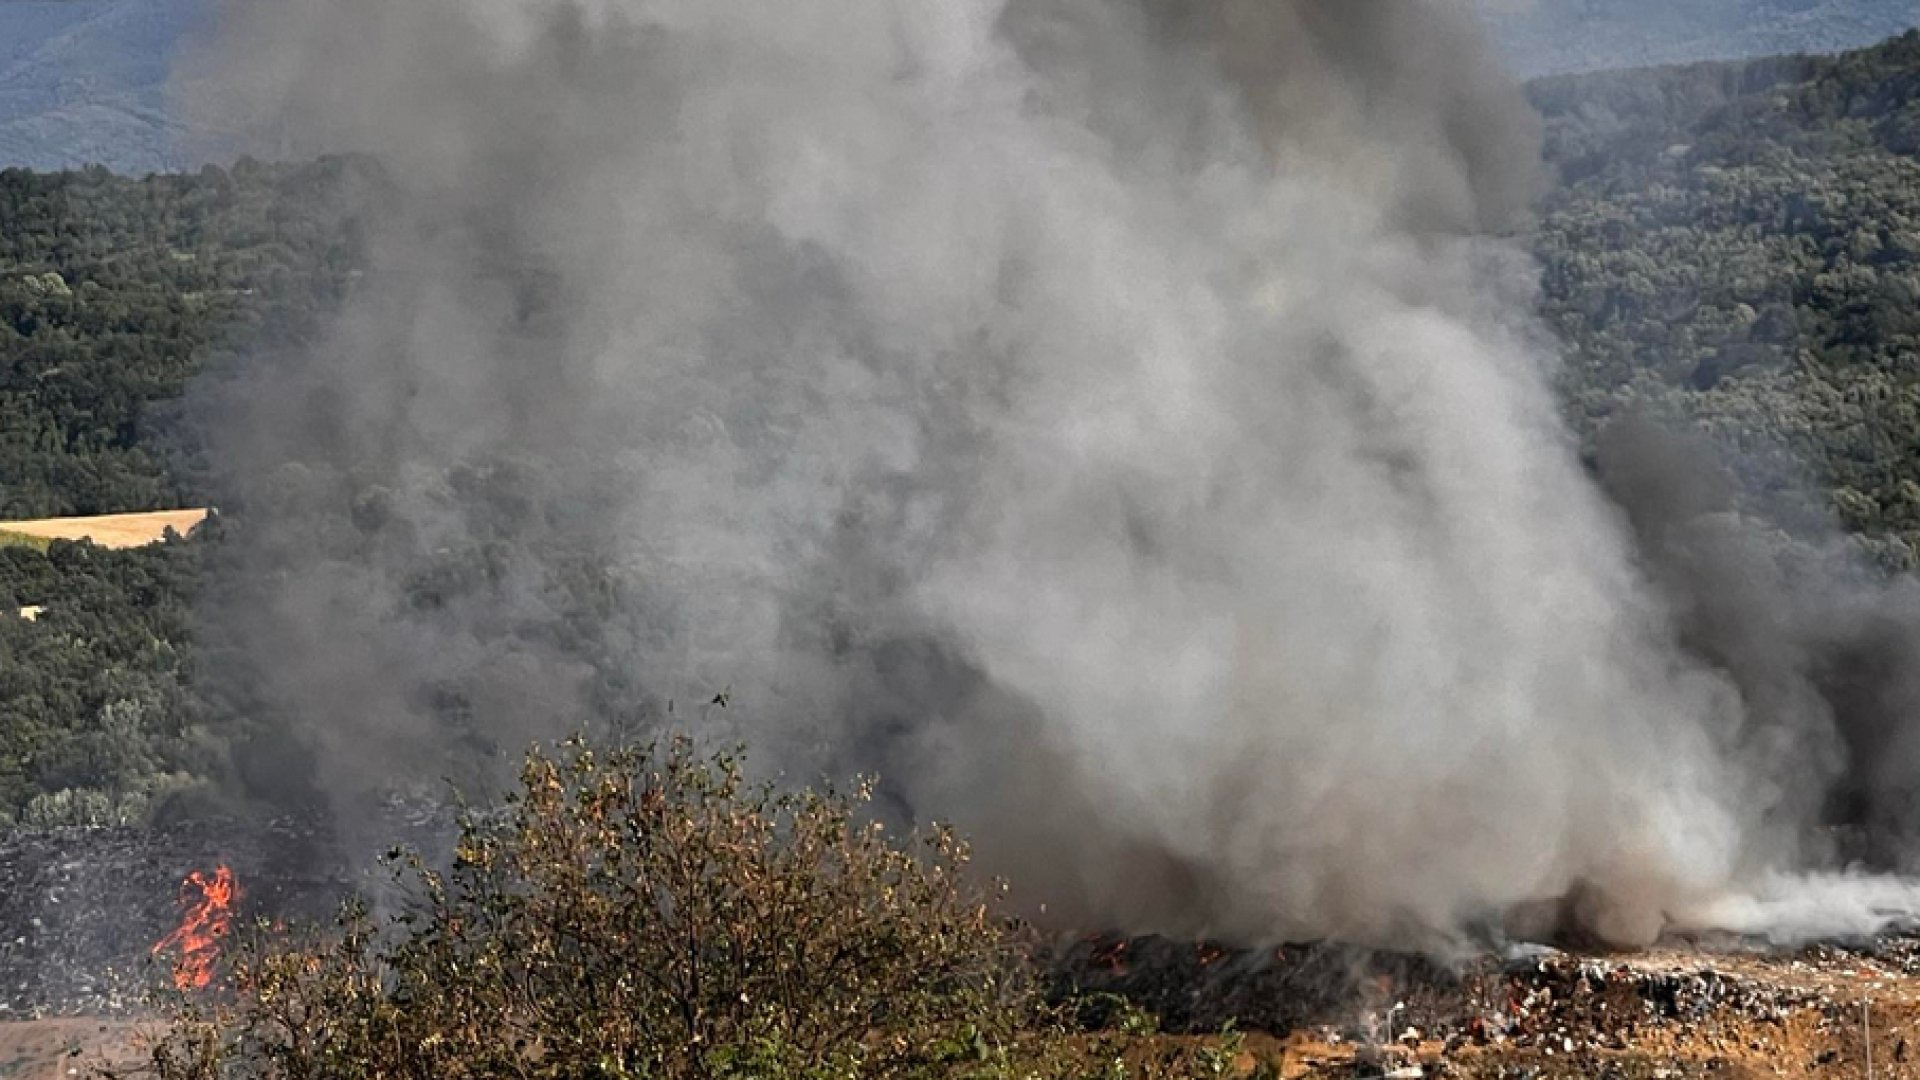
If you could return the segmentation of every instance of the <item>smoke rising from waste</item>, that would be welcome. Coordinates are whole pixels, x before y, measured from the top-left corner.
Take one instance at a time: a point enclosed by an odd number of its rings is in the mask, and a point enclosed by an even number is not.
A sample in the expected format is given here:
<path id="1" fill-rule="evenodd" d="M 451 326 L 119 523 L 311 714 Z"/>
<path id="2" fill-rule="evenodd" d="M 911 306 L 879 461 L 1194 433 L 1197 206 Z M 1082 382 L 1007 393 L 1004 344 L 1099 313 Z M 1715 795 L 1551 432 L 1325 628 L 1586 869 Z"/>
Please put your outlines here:
<path id="1" fill-rule="evenodd" d="M 1021 891 L 1086 924 L 1252 940 L 1320 935 L 1431 946 L 1525 901 L 1578 893 L 1588 930 L 1635 942 L 1775 865 L 1813 811 L 1782 807 L 1782 787 L 1834 773 L 1763 729 L 1836 745 L 1786 699 L 1774 724 L 1753 724 L 1737 662 L 1692 649 L 1618 510 L 1587 477 L 1555 412 L 1525 254 L 1493 233 L 1517 220 L 1534 188 L 1534 120 L 1481 51 L 1467 16 L 1407 0 L 851 0 L 821 5 L 742 0 L 253 1 L 232 5 L 198 60 L 271 148 L 368 151 L 382 163 L 367 275 L 329 341 L 197 388 L 240 520 L 233 584 L 208 606 L 258 701 L 313 742 L 319 787 L 349 800 L 392 778 L 428 775 L 621 710 L 739 737 L 794 776 L 877 767 L 907 812 L 957 819 Z"/>

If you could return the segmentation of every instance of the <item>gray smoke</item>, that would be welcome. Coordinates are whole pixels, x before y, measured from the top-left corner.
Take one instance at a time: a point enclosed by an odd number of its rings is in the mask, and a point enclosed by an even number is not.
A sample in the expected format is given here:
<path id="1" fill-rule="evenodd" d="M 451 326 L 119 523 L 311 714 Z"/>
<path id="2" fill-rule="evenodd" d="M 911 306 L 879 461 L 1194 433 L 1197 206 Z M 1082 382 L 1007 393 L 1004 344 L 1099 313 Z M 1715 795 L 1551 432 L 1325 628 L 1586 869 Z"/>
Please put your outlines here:
<path id="1" fill-rule="evenodd" d="M 1671 432 L 1641 420 L 1627 420 L 1601 433 L 1597 465 L 1605 489 L 1629 516 L 1641 562 L 1672 607 L 1681 645 L 1725 673 L 1739 689 L 1743 705 L 1740 735 L 1729 747 L 1747 774 L 1774 779 L 1765 801 L 1766 819 L 1777 828 L 1791 829 L 1812 821 L 1858 830 L 1842 851 L 1805 850 L 1810 858 L 1862 858 L 1879 867 L 1910 871 L 1920 814 L 1920 626 L 1920 584 L 1908 576 L 1889 580 L 1835 533 L 1791 538 L 1742 506 L 1741 490 L 1726 453 L 1702 436 Z M 1798 770 L 1777 767 L 1783 762 L 1799 762 Z"/>
<path id="2" fill-rule="evenodd" d="M 1772 642 L 1696 649 L 1697 627 L 1741 612 L 1669 607 L 1665 559 L 1643 569 L 1622 516 L 1583 471 L 1555 412 L 1524 254 L 1492 234 L 1516 220 L 1533 189 L 1534 121 L 1480 49 L 1468 17 L 1412 0 L 837 0 L 250 0 L 230 6 L 192 81 L 278 153 L 361 150 L 377 157 L 370 270 L 330 339 L 199 387 L 240 532 L 210 614 L 246 701 L 312 747 L 317 787 L 349 805 L 373 789 L 516 753 L 528 739 L 603 720 L 739 737 L 796 778 L 877 767 L 903 812 L 957 819 L 1023 895 L 1083 924 L 1253 940 L 1315 935 L 1437 946 L 1523 902 L 1577 894 L 1585 928 L 1616 941 L 1648 941 L 1675 912 L 1708 910 L 1782 870 L 1817 811 L 1789 792 L 1827 789 L 1842 770 L 1833 720 L 1796 681 L 1769 682 Z"/>

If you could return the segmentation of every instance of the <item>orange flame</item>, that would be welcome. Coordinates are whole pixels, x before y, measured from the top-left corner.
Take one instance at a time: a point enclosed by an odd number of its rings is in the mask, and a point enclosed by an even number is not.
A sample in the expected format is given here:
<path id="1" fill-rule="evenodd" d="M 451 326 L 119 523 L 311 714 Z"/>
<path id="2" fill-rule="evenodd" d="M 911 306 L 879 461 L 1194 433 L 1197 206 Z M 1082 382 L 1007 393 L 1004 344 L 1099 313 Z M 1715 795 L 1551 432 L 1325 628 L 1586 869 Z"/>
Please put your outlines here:
<path id="1" fill-rule="evenodd" d="M 1126 957 L 1129 943 L 1124 939 L 1116 939 L 1109 942 L 1098 944 L 1094 949 L 1091 955 L 1092 962 L 1114 974 L 1123 976 L 1129 973 Z"/>
<path id="2" fill-rule="evenodd" d="M 153 956 L 174 948 L 179 953 L 172 970 L 172 981 L 178 990 L 205 988 L 212 979 L 213 967 L 219 955 L 221 940 L 231 931 L 232 917 L 231 906 L 239 893 L 232 871 L 220 864 L 210 878 L 198 871 L 191 872 L 182 883 L 180 898 L 183 915 L 179 926 L 151 947 Z"/>

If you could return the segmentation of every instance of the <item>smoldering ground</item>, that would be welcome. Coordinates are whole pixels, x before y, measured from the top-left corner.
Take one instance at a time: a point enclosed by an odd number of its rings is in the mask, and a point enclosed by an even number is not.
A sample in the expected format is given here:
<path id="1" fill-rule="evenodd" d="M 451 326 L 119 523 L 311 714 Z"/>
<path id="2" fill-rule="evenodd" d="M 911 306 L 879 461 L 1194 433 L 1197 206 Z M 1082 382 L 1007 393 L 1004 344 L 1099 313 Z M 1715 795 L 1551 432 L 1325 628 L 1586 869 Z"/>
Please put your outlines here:
<path id="1" fill-rule="evenodd" d="M 311 753 L 313 786 L 349 815 L 371 789 L 511 755 L 529 738 L 605 720 L 739 738 L 794 778 L 878 768 L 903 812 L 957 819 L 1025 896 L 1084 924 L 1245 940 L 1320 935 L 1434 947 L 1526 900 L 1577 894 L 1588 931 L 1631 942 L 1796 864 L 1826 792 L 1861 789 L 1831 670 L 1773 685 L 1767 642 L 1714 647 L 1718 593 L 1690 592 L 1694 565 L 1591 482 L 1556 414 L 1525 254 L 1501 238 L 1536 188 L 1534 121 L 1460 14 L 1410 0 L 855 0 L 819 5 L 764 0 L 252 0 L 225 10 L 182 84 L 279 153 L 357 149 L 380 161 L 367 275 L 328 341 L 206 380 L 194 391 L 237 530 L 206 613 L 225 681 Z"/>

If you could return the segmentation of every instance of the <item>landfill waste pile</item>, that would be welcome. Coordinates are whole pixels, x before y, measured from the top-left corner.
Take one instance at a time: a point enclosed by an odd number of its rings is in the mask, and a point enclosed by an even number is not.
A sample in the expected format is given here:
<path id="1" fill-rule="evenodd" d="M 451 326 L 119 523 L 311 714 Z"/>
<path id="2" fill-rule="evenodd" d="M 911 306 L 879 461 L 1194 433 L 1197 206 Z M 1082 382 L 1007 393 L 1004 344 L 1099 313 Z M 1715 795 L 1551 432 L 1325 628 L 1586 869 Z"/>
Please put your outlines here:
<path id="1" fill-rule="evenodd" d="M 1901 933 L 1870 940 L 1783 950 L 1736 938 L 1676 940 L 1633 953 L 1524 944 L 1456 962 L 1332 943 L 1241 949 L 1160 938 L 1095 935 L 1064 938 L 1037 953 L 1052 994 L 1081 1026 L 1119 1040 L 1130 1076 L 1152 1080 L 1155 1060 L 1202 1040 L 1230 1039 L 1229 1072 L 1274 1080 L 1450 1077 L 1543 1080 L 1562 1077 L 1675 1080 L 1699 1077 L 1805 1076 L 1833 1080 L 1920 1075 L 1920 935 Z M 131 1060 L 151 991 L 196 969 L 176 948 L 203 893 L 186 885 L 231 881 L 234 922 L 326 920 L 349 893 L 377 891 L 384 872 L 334 857 L 335 839 L 298 820 L 242 828 L 200 824 L 163 830 L 84 828 L 14 829 L 0 835 L 0 873 L 12 886 L 0 895 L 0 1076 L 62 1078 L 87 1061 Z M 395 841 L 430 850 L 452 820 L 445 808 L 394 805 L 385 810 Z"/>
<path id="2" fill-rule="evenodd" d="M 1412 957 L 1323 944 L 1247 952 L 1157 939 L 1085 938 L 1060 951 L 1055 960 L 1055 993 L 1084 1001 L 1083 1019 L 1159 1030 L 1162 1039 L 1238 1030 L 1243 1033 L 1238 1067 L 1244 1074 L 1277 1077 L 1395 1078 L 1446 1077 L 1545 1080 L 1562 1077 L 1671 1080 L 1699 1077 L 1801 1076 L 1836 1078 L 1920 1076 L 1920 937 L 1896 935 L 1873 941 L 1776 951 L 1729 942 L 1676 942 L 1640 952 L 1614 954 L 1525 946 L 1451 967 Z"/>

